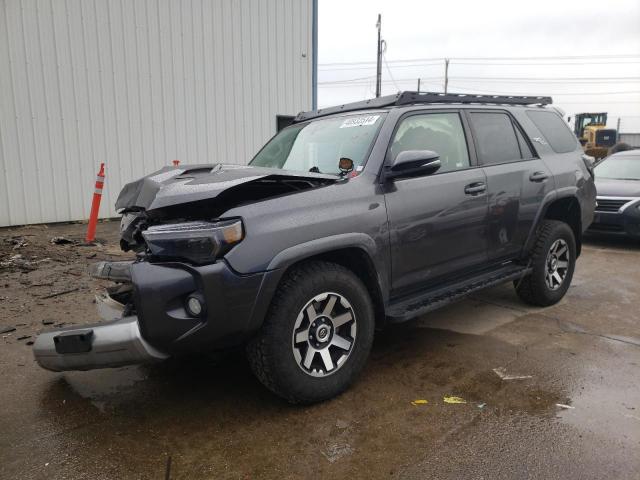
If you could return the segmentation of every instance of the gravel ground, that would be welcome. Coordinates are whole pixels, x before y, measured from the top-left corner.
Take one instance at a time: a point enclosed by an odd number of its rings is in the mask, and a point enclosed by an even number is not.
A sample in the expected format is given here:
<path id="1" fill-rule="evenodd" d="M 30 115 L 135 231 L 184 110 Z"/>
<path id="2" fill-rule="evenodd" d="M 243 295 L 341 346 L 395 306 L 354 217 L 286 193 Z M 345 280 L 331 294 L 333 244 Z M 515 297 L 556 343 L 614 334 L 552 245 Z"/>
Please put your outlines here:
<path id="1" fill-rule="evenodd" d="M 354 387 L 336 399 L 310 407 L 292 407 L 275 398 L 255 381 L 240 353 L 222 360 L 194 359 L 172 360 L 162 364 L 87 372 L 51 373 L 35 365 L 29 343 L 39 331 L 61 325 L 96 322 L 93 297 L 104 285 L 85 276 L 86 264 L 105 259 L 123 260 L 131 256 L 118 250 L 116 221 L 98 224 L 99 245 L 83 246 L 84 225 L 76 224 L 0 229 L 0 329 L 16 329 L 2 334 L 0 345 L 0 479 L 105 478 L 359 478 L 640 478 L 640 269 L 640 245 L 629 241 L 592 238 L 584 248 L 569 295 L 558 305 L 543 309 L 524 307 L 509 284 L 494 288 L 407 324 L 392 327 L 378 333 L 367 369 Z M 51 238 L 62 236 L 73 243 L 51 244 Z M 465 403 L 449 403 L 453 395 Z"/>

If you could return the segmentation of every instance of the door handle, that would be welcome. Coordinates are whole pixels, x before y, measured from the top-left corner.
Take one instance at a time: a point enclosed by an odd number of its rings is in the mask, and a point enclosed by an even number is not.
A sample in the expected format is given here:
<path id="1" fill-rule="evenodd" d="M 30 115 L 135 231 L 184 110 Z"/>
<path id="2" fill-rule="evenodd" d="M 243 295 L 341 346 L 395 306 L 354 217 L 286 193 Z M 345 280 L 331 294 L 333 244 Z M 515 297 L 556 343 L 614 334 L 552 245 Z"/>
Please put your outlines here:
<path id="1" fill-rule="evenodd" d="M 482 182 L 476 182 L 465 186 L 464 190 L 465 194 L 472 195 L 476 195 L 486 191 L 486 184 Z"/>
<path id="2" fill-rule="evenodd" d="M 537 172 L 532 173 L 529 178 L 530 181 L 535 182 L 543 182 L 549 178 L 548 174 L 545 174 L 547 173 L 541 171 L 537 171 Z"/>

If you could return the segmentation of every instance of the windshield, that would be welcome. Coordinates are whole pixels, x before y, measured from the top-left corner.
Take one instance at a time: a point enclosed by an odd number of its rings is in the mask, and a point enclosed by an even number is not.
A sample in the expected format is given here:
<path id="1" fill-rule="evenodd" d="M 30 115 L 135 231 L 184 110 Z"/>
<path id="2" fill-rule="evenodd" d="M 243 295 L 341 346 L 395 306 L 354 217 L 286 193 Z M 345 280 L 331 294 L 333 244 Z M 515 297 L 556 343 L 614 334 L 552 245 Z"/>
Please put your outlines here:
<path id="1" fill-rule="evenodd" d="M 250 163 L 249 165 L 299 171 L 308 171 L 333 174 L 340 174 L 339 159 L 344 158 L 352 159 L 355 171 L 359 171 L 364 164 L 367 155 L 382 123 L 386 113 L 376 113 L 344 116 L 317 120 L 285 128 L 269 141 Z"/>
<path id="2" fill-rule="evenodd" d="M 597 178 L 617 179 L 636 180 L 640 180 L 640 152 L 638 155 L 626 156 L 613 156 L 603 161 L 595 167 L 595 174 Z"/>

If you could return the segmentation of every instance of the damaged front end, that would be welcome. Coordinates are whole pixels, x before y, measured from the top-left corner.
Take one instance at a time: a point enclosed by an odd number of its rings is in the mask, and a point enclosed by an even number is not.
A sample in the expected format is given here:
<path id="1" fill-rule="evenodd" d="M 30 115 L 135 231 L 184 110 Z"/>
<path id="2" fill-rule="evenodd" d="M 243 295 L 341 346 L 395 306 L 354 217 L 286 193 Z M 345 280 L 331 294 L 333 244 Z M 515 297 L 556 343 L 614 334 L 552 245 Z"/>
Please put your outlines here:
<path id="1" fill-rule="evenodd" d="M 103 322 L 96 324 L 79 327 L 68 327 L 40 334 L 35 341 L 34 350 L 35 359 L 41 367 L 53 371 L 87 370 L 161 361 L 169 356 L 149 344 L 142 336 L 138 319 L 132 299 L 132 289 L 130 268 L 133 262 L 100 262 L 91 266 L 90 273 L 93 277 L 115 281 L 115 285 L 102 294 L 96 296 L 96 305 Z"/>
<path id="2" fill-rule="evenodd" d="M 38 335 L 34 347 L 35 360 L 44 368 L 55 371 L 85 370 L 159 361 L 174 355 L 217 349 L 239 344 L 254 327 L 262 313 L 255 307 L 267 273 L 239 274 L 219 259 L 244 238 L 245 228 L 241 218 L 225 218 L 224 213 L 234 207 L 324 186 L 345 180 L 338 176 L 313 173 L 297 173 L 268 168 L 208 165 L 183 168 L 169 167 L 124 186 L 115 206 L 123 214 L 120 229 L 120 243 L 123 250 L 137 252 L 136 260 L 119 262 L 100 262 L 91 266 L 90 276 L 115 283 L 95 299 L 98 311 L 104 323 L 60 329 Z"/>
<path id="3" fill-rule="evenodd" d="M 146 244 L 143 233 L 147 228 L 168 223 L 205 222 L 217 221 L 224 213 L 232 208 L 257 202 L 271 198 L 288 195 L 333 184 L 347 179 L 339 176 L 308 172 L 295 172 L 270 168 L 217 164 L 180 167 L 167 167 L 126 185 L 121 192 L 116 203 L 116 209 L 122 213 L 121 232 L 121 246 L 124 251 L 132 250 L 138 252 L 145 249 Z"/>

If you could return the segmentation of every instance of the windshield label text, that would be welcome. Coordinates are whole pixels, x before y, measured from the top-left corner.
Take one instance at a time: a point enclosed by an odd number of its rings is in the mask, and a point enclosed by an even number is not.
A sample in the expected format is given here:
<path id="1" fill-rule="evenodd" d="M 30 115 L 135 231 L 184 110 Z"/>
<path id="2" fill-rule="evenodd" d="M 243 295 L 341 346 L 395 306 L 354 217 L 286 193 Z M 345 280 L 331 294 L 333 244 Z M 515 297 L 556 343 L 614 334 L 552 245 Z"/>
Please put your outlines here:
<path id="1" fill-rule="evenodd" d="M 360 126 L 367 126 L 375 124 L 380 115 L 369 115 L 365 116 L 352 117 L 345 119 L 343 123 L 341 124 L 339 128 L 348 128 Z"/>

